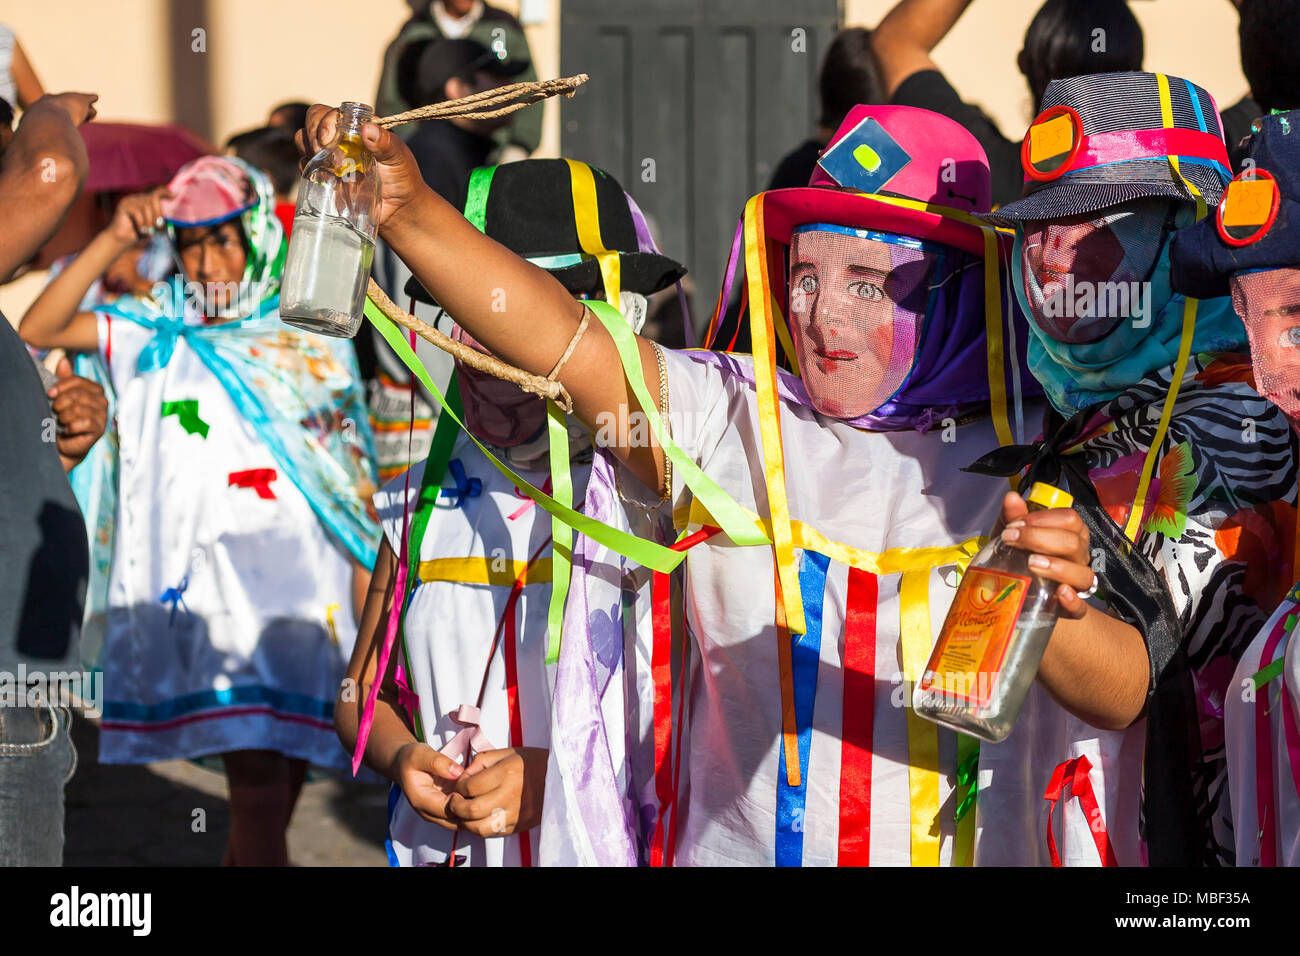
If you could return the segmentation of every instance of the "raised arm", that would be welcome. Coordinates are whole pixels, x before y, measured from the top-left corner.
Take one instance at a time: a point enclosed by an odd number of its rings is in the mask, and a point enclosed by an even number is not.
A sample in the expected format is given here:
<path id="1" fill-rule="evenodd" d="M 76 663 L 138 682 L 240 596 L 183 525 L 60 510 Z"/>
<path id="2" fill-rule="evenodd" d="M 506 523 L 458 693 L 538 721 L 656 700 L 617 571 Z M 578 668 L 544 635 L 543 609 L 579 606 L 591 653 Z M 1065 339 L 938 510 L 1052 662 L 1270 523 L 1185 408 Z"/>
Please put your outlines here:
<path id="1" fill-rule="evenodd" d="M 164 187 L 151 192 L 123 198 L 119 203 L 112 222 L 61 272 L 49 283 L 29 308 L 19 325 L 19 335 L 35 348 L 62 348 L 72 351 L 95 351 L 98 346 L 97 318 L 94 312 L 79 311 L 79 305 L 86 292 L 117 257 L 128 250 L 140 238 L 147 236 L 162 225 L 161 199 L 171 195 Z"/>
<path id="2" fill-rule="evenodd" d="M 886 97 L 891 98 L 904 81 L 917 72 L 938 68 L 929 55 L 953 27 L 973 0 L 900 0 L 881 21 L 872 34 L 871 41 L 879 66 Z"/>
<path id="3" fill-rule="evenodd" d="M 568 346 L 582 317 L 582 308 L 555 278 L 479 232 L 455 209 L 426 187 L 412 154 L 398 137 L 369 123 L 362 131 L 363 142 L 375 156 L 383 185 L 378 216 L 381 235 L 441 305 L 479 342 L 504 361 L 538 375 L 548 375 Z M 641 410 L 623 375 L 613 340 L 594 317 L 558 378 L 573 398 L 575 415 L 593 431 Z M 649 488 L 663 488 L 663 452 L 653 440 L 647 445 L 611 448 Z M 306 128 L 298 134 L 299 149 L 311 156 L 336 136 L 336 112 L 319 104 L 310 110 Z M 657 367 L 651 343 L 637 339 L 648 393 L 658 395 Z M 622 424 L 605 432 L 629 437 L 646 432 Z"/>
<path id="4" fill-rule="evenodd" d="M 95 94 L 64 93 L 42 96 L 26 110 L 10 144 L 0 157 L 0 221 L 5 225 L 0 231 L 0 282 L 7 281 L 17 269 L 30 259 L 58 229 L 84 184 L 88 169 L 87 152 L 76 127 L 94 116 Z"/>
<path id="5" fill-rule="evenodd" d="M 16 90 L 18 106 L 27 109 L 42 96 L 45 92 L 22 46 L 15 37 L 10 70 Z"/>

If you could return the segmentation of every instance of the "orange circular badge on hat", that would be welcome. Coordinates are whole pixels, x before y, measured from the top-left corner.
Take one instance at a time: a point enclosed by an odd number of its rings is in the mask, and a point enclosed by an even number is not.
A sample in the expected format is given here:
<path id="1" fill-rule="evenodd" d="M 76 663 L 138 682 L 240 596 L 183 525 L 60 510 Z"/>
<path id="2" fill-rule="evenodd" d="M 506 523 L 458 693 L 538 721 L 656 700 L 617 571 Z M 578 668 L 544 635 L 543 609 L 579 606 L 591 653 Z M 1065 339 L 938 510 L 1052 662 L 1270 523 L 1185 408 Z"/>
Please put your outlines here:
<path id="1" fill-rule="evenodd" d="M 1217 231 L 1226 244 L 1236 247 L 1246 246 L 1262 239 L 1272 227 L 1280 207 L 1280 190 L 1273 176 L 1264 169 L 1246 169 L 1230 182 L 1217 208 Z"/>
<path id="2" fill-rule="evenodd" d="M 1032 179 L 1043 182 L 1054 180 L 1067 171 L 1082 146 L 1083 138 L 1083 124 L 1080 116 L 1071 106 L 1059 105 L 1046 110 L 1038 116 L 1030 126 L 1022 143 L 1021 156 L 1024 172 Z"/>

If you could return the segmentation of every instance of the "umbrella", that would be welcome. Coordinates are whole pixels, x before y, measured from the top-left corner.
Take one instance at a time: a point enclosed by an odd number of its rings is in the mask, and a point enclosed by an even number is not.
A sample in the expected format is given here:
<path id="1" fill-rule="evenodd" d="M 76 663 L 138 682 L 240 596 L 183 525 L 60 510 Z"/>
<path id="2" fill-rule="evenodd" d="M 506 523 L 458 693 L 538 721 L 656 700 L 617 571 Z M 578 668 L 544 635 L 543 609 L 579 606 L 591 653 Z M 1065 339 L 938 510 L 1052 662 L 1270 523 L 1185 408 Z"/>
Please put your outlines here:
<path id="1" fill-rule="evenodd" d="M 80 251 L 108 223 L 114 197 L 126 193 L 142 191 L 166 184 L 185 163 L 200 156 L 215 153 L 213 147 L 191 131 L 179 125 L 149 125 L 93 121 L 80 126 L 80 131 L 88 150 L 89 170 L 84 191 L 70 209 L 60 229 L 37 254 L 32 264 L 37 269 L 47 268 L 57 259 Z"/>
<path id="2" fill-rule="evenodd" d="M 141 191 L 167 183 L 181 166 L 192 159 L 215 152 L 211 145 L 186 128 L 176 125 L 152 125 L 100 122 L 96 121 L 82 125 L 80 131 L 89 153 L 89 174 L 85 189 L 89 193 L 116 193 Z"/>

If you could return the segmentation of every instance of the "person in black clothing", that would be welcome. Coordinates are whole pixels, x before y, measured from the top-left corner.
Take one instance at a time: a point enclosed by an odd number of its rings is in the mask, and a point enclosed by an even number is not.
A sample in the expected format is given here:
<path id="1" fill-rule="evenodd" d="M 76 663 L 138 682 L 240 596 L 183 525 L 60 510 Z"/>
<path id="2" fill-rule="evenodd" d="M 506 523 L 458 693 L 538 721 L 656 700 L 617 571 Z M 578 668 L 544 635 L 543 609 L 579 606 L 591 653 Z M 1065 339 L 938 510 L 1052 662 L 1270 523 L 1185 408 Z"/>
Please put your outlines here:
<path id="1" fill-rule="evenodd" d="M 408 46 L 398 65 L 398 84 L 405 97 L 411 102 L 432 104 L 490 90 L 513 82 L 527 67 L 527 63 L 500 59 L 491 50 L 474 40 L 439 38 Z M 449 120 L 420 122 L 407 141 L 428 185 L 450 203 L 463 207 L 465 185 L 471 170 L 485 164 L 496 145 L 491 134 L 510 122 L 510 115 L 489 120 L 475 120 L 458 117 Z"/>
<path id="2" fill-rule="evenodd" d="M 985 149 L 992 178 L 992 197 L 995 208 L 1020 197 L 1024 180 L 1020 160 L 1021 138 L 1008 139 L 982 110 L 964 101 L 931 60 L 930 53 L 950 30 L 973 0 L 900 0 L 878 25 L 871 38 L 889 103 L 928 109 L 954 119 L 971 132 Z M 1035 109 L 1051 80 L 1086 74 L 1141 70 L 1145 44 L 1141 28 L 1124 0 L 1047 0 L 1031 20 L 1017 61 L 1021 73 L 1025 76 Z"/>
<path id="3" fill-rule="evenodd" d="M 1253 121 L 1273 111 L 1287 111 L 1300 108 L 1300 0 L 1230 0 L 1240 13 L 1239 39 L 1242 68 L 1250 87 L 1250 94 L 1222 112 L 1225 139 L 1234 171 L 1238 168 L 1242 156 L 1241 143 L 1251 134 Z"/>
<path id="4" fill-rule="evenodd" d="M 829 46 L 822 63 L 818 83 L 820 111 L 815 135 L 781 159 L 772 177 L 767 189 L 798 188 L 807 186 L 822 151 L 851 109 L 858 104 L 878 104 L 884 100 L 879 73 L 871 47 L 871 31 L 860 26 L 840 31 Z"/>

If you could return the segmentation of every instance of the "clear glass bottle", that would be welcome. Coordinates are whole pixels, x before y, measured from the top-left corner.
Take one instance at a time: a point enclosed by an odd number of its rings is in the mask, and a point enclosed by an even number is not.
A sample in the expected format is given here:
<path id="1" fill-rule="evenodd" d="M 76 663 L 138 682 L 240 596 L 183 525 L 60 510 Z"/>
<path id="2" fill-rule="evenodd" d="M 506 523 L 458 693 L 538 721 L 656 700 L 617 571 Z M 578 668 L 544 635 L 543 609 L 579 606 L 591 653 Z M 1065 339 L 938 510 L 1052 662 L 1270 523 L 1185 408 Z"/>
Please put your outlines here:
<path id="1" fill-rule="evenodd" d="M 317 153 L 306 166 L 300 185 L 291 236 L 281 284 L 280 315 L 286 323 L 305 330 L 337 337 L 354 337 L 362 322 L 366 288 L 373 257 L 380 183 L 374 158 L 361 142 L 361 127 L 372 118 L 371 106 L 346 101 L 340 108 L 339 141 Z"/>
<path id="2" fill-rule="evenodd" d="M 1028 565 L 1029 552 L 1003 543 L 999 535 L 980 550 L 965 572 L 926 667 L 914 689 L 913 706 L 919 715 L 990 742 L 999 743 L 1010 734 L 1036 673 L 1058 617 L 1057 583 L 1037 576 Z M 1030 512 L 1072 506 L 1070 494 L 1042 482 L 1035 483 L 1025 497 Z"/>

